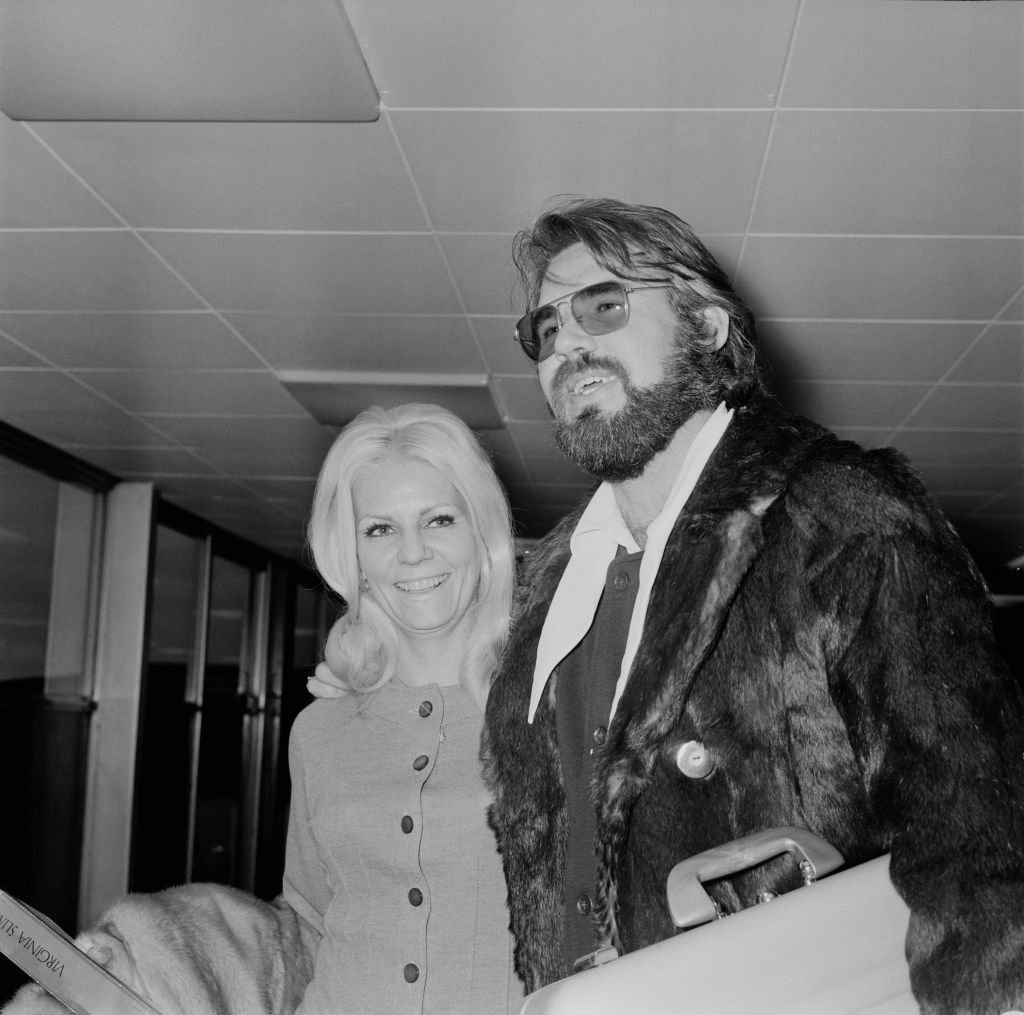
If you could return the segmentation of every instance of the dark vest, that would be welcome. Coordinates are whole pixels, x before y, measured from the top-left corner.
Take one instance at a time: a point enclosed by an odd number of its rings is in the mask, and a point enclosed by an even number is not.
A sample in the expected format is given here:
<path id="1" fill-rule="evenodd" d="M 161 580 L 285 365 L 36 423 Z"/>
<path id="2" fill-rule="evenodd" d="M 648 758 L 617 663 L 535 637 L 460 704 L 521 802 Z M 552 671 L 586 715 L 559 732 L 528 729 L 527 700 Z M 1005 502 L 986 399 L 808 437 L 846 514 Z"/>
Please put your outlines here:
<path id="1" fill-rule="evenodd" d="M 566 796 L 569 832 L 564 887 L 564 954 L 567 975 L 573 971 L 573 961 L 595 948 L 595 929 L 592 917 L 596 878 L 595 835 L 596 817 L 590 789 L 594 764 L 607 737 L 607 726 L 636 595 L 642 552 L 627 554 L 623 547 L 607 569 L 604 589 L 592 624 L 586 635 L 559 666 L 557 733 Z"/>

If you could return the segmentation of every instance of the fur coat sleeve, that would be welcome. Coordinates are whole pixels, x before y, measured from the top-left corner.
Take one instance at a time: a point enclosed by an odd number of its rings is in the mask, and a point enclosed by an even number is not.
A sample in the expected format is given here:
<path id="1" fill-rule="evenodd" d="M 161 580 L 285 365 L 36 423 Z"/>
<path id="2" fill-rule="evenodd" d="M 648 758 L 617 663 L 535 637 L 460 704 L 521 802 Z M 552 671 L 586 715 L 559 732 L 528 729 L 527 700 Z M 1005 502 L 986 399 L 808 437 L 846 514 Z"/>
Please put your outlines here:
<path id="1" fill-rule="evenodd" d="M 845 741 L 840 752 L 822 743 L 809 753 L 813 759 L 852 753 L 856 780 L 850 793 L 837 792 L 827 779 L 818 788 L 810 784 L 814 771 L 802 773 L 807 792 L 829 794 L 814 810 L 843 842 L 847 855 L 891 851 L 891 879 L 911 910 L 907 949 L 912 987 L 924 1013 L 1001 1012 L 1024 1006 L 1024 711 L 1020 689 L 995 647 L 987 596 L 970 558 L 949 526 L 899 459 L 887 452 L 847 453 L 838 476 L 835 461 L 814 462 L 800 477 L 787 501 L 789 552 L 799 552 L 801 582 L 778 582 L 778 594 L 794 598 L 783 613 L 813 620 L 793 628 L 794 663 L 782 671 L 808 672 L 807 679 L 829 693 L 822 706 L 839 720 L 830 724 Z M 789 724 L 798 737 L 809 715 Z"/>

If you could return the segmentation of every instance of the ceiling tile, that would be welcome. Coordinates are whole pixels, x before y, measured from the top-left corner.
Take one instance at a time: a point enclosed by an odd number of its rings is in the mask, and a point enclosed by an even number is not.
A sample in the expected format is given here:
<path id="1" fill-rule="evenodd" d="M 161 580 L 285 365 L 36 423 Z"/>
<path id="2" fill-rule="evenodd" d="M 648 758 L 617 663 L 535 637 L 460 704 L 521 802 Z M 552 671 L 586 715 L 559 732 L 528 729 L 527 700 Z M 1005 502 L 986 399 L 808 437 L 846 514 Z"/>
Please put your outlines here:
<path id="1" fill-rule="evenodd" d="M 504 425 L 500 428 L 473 428 L 474 435 L 491 456 L 505 458 L 509 457 L 518 458 L 519 450 L 516 440 Z"/>
<path id="2" fill-rule="evenodd" d="M 1013 297 L 998 318 L 1002 321 L 1012 322 L 1024 322 L 1024 287 L 1022 287 Z"/>
<path id="3" fill-rule="evenodd" d="M 383 371 L 394 369 L 399 363 L 404 372 L 488 372 L 469 326 L 463 317 L 439 316 L 267 314 L 228 314 L 228 319 L 274 369 L 299 370 Z"/>
<path id="4" fill-rule="evenodd" d="M 477 234 L 442 234 L 438 239 L 465 307 L 469 314 L 492 314 L 509 315 L 510 327 L 516 317 L 520 299 L 512 258 L 512 234 L 506 233 Z M 522 225 L 527 226 L 530 220 L 524 220 Z"/>
<path id="5" fill-rule="evenodd" d="M 500 481 L 506 489 L 519 485 L 531 484 L 530 474 L 521 457 L 517 456 L 496 456 L 491 460 Z"/>
<path id="6" fill-rule="evenodd" d="M 939 504 L 944 514 L 951 518 L 959 517 L 976 513 L 991 497 L 988 493 L 963 490 L 957 491 L 940 491 L 933 495 Z"/>
<path id="7" fill-rule="evenodd" d="M 318 476 L 326 451 L 320 443 L 297 444 L 293 446 L 273 446 L 265 449 L 255 441 L 247 446 L 226 445 L 222 446 L 212 445 L 197 453 L 214 466 L 229 474 L 248 480 L 252 477 L 301 477 L 308 480 Z"/>
<path id="8" fill-rule="evenodd" d="M 187 278 L 199 283 L 197 287 L 215 308 L 227 311 L 279 311 L 313 313 L 404 313 L 455 314 L 460 309 L 433 237 L 404 235 L 173 233 L 146 233 L 147 240 Z"/>
<path id="9" fill-rule="evenodd" d="M 120 231 L 0 232 L 0 310 L 67 310 L 92 311 L 199 309 L 199 303 L 181 282 L 132 234 Z"/>
<path id="10" fill-rule="evenodd" d="M 259 491 L 262 496 L 283 496 L 286 491 L 294 499 L 309 500 L 312 493 L 310 485 L 331 448 L 335 435 L 330 429 L 312 420 L 268 417 L 246 417 L 218 419 L 214 430 L 209 419 L 181 417 L 156 417 L 154 422 L 215 467 L 246 478 L 246 487 Z M 256 477 L 261 476 L 298 476 L 302 479 L 274 480 L 261 488 Z"/>
<path id="11" fill-rule="evenodd" d="M 87 189 L 37 141 L 23 124 L 15 124 L 0 114 L 0 228 L 33 227 L 102 227 L 117 226 L 117 221 Z"/>
<path id="12" fill-rule="evenodd" d="M 1019 520 L 1005 520 L 966 516 L 954 520 L 958 533 L 974 557 L 983 567 L 991 587 L 997 592 L 1020 594 L 1019 573 L 1020 565 L 1014 562 L 1024 553 L 1024 527 Z"/>
<path id="13" fill-rule="evenodd" d="M 120 477 L 142 478 L 149 480 L 166 473 L 184 475 L 207 474 L 213 471 L 212 467 L 186 449 L 177 448 L 77 447 L 71 444 L 68 448 L 84 459 Z"/>
<path id="14" fill-rule="evenodd" d="M 177 498 L 177 502 L 187 509 L 232 532 L 251 539 L 261 539 L 264 532 L 270 527 L 284 535 L 290 534 L 293 542 L 299 542 L 304 532 L 304 519 L 299 515 L 281 509 L 273 504 L 250 501 L 246 503 L 236 499 L 198 498 Z"/>
<path id="15" fill-rule="evenodd" d="M 1024 384 L 979 384 L 945 383 L 937 386 L 921 406 L 906 422 L 911 427 L 944 427 L 983 428 L 997 430 L 1018 429 L 1024 443 Z"/>
<path id="16" fill-rule="evenodd" d="M 218 447 L 233 450 L 246 449 L 254 447 L 287 451 L 303 445 L 313 445 L 322 455 L 326 453 L 334 439 L 334 431 L 307 417 L 299 418 L 254 415 L 227 417 L 157 415 L 146 417 L 148 421 L 177 442 L 206 454 L 211 449 Z"/>
<path id="17" fill-rule="evenodd" d="M 1017 112 L 835 112 L 781 112 L 774 128 L 751 226 L 753 232 L 1009 235 L 1024 234 L 1024 114 Z"/>
<path id="18" fill-rule="evenodd" d="M 535 488 L 540 495 L 543 503 L 569 510 L 579 504 L 583 499 L 592 495 L 598 485 L 598 480 L 589 477 L 589 482 L 569 482 L 554 484 L 536 483 Z"/>
<path id="19" fill-rule="evenodd" d="M 898 425 L 928 392 L 929 385 L 908 383 L 811 381 L 813 382 L 788 382 L 779 386 L 784 404 L 792 411 L 809 417 L 827 427 L 871 425 L 875 426 Z"/>
<path id="20" fill-rule="evenodd" d="M 1024 519 L 1024 488 L 1019 487 L 1002 495 L 991 499 L 980 506 L 976 513 L 982 516 L 1001 517 L 1007 517 L 1017 519 Z"/>
<path id="21" fill-rule="evenodd" d="M 46 366 L 39 358 L 6 337 L 0 336 L 0 367 L 29 367 L 42 368 Z M 5 328 L 5 323 L 0 314 L 0 328 Z"/>
<path id="22" fill-rule="evenodd" d="M 244 481 L 245 487 L 253 489 L 260 495 L 276 502 L 281 501 L 302 505 L 307 509 L 311 506 L 315 489 L 315 479 L 308 477 L 281 477 L 267 478 L 249 476 Z"/>
<path id="23" fill-rule="evenodd" d="M 891 426 L 854 426 L 834 425 L 829 428 L 839 437 L 844 440 L 852 441 L 868 449 L 882 448 L 890 446 L 893 431 Z"/>
<path id="24" fill-rule="evenodd" d="M 59 447 L 92 445 L 97 446 L 148 447 L 171 444 L 169 439 L 140 420 L 114 407 L 104 403 L 91 409 L 81 408 L 77 411 L 69 411 L 61 406 L 60 402 L 44 403 L 35 409 L 23 411 L 8 410 L 5 403 L 4 419 L 34 435 Z"/>
<path id="25" fill-rule="evenodd" d="M 1017 3 L 944 3 L 895 0 L 888 2 L 849 3 L 845 0 L 820 0 L 803 4 L 781 102 L 786 107 L 1020 109 L 1024 104 L 1024 67 L 1019 56 L 1024 49 L 1024 5 Z"/>
<path id="26" fill-rule="evenodd" d="M 513 337 L 513 329 L 516 318 L 512 316 L 481 316 L 470 316 L 470 322 L 475 332 L 488 371 L 493 374 L 535 376 L 535 368 Z"/>
<path id="27" fill-rule="evenodd" d="M 832 317 L 855 319 L 900 318 L 967 320 L 989 320 L 1018 288 L 1024 273 L 1024 238 L 920 237 L 795 237 L 754 235 L 748 239 L 742 262 L 743 294 L 749 292 L 759 314 L 774 317 Z"/>
<path id="28" fill-rule="evenodd" d="M 34 125 L 34 129 L 133 227 L 225 229 L 350 230 L 423 230 L 426 222 L 388 126 L 384 122 L 374 124 L 188 123 L 55 123 Z"/>
<path id="29" fill-rule="evenodd" d="M 1024 434 L 1011 432 L 991 432 L 976 430 L 932 429 L 902 429 L 894 435 L 893 445 L 901 450 L 915 463 L 928 464 L 966 464 L 972 467 L 987 464 L 1019 467 L 1024 458 Z"/>
<path id="30" fill-rule="evenodd" d="M 927 463 L 918 466 L 918 471 L 929 490 L 975 490 L 993 492 L 1003 490 L 1024 479 L 1024 461 L 1015 466 L 1009 465 L 975 464 L 968 462 L 953 464 Z"/>
<path id="31" fill-rule="evenodd" d="M 950 373 L 948 381 L 962 381 L 1024 383 L 1024 324 L 993 324 Z"/>
<path id="32" fill-rule="evenodd" d="M 186 363 L 195 369 L 240 368 L 257 368 L 263 365 L 258 357 L 238 339 L 224 323 L 209 311 L 188 313 L 62 314 L 0 314 L 0 328 L 51 362 L 68 368 L 174 368 Z"/>
<path id="33" fill-rule="evenodd" d="M 759 350 L 772 365 L 774 375 L 785 381 L 792 380 L 933 381 L 939 379 L 978 335 L 982 325 L 899 321 L 812 321 L 771 320 L 758 322 Z"/>
<path id="34" fill-rule="evenodd" d="M 504 410 L 504 419 L 509 420 L 525 420 L 546 419 L 548 414 L 545 401 L 539 385 L 536 379 L 528 377 L 495 376 L 492 383 L 499 402 Z"/>
<path id="35" fill-rule="evenodd" d="M 253 515 L 258 515 L 263 523 L 279 526 L 286 514 L 281 508 L 262 500 L 254 500 L 252 493 L 241 484 L 228 480 L 222 482 L 224 492 L 214 492 L 198 489 L 192 484 L 196 477 L 189 477 L 189 487 L 185 490 L 181 485 L 173 489 L 176 478 L 172 476 L 169 480 L 158 479 L 156 486 L 161 496 L 183 508 L 211 521 L 215 520 L 222 525 L 225 518 L 240 519 L 247 516 L 251 522 Z M 233 523 L 232 528 L 237 532 L 239 527 Z"/>
<path id="36" fill-rule="evenodd" d="M 5 418 L 20 412 L 30 412 L 50 409 L 67 413 L 93 413 L 102 414 L 110 409 L 109 402 L 76 382 L 64 373 L 50 369 L 2 369 L 0 373 L 0 404 Z"/>
<path id="37" fill-rule="evenodd" d="M 727 6 L 715 0 L 645 0 L 641 8 L 631 0 L 564 0 L 556 5 L 544 0 L 521 0 L 507 5 L 469 0 L 347 0 L 345 5 L 377 85 L 388 107 L 546 107 L 556 103 L 568 107 L 744 107 L 772 105 L 779 84 L 796 0 L 731 0 Z M 744 53 L 723 75 L 722 53 Z"/>
<path id="38" fill-rule="evenodd" d="M 593 484 L 594 480 L 572 463 L 564 455 L 559 454 L 552 456 L 538 457 L 524 456 L 529 473 L 535 483 L 539 485 L 547 484 L 564 486 L 569 485 L 578 487 Z"/>
<path id="39" fill-rule="evenodd" d="M 561 507 L 549 508 L 542 505 L 526 505 L 513 510 L 513 517 L 517 537 L 521 538 L 536 539 L 543 537 L 563 518 L 566 513 Z"/>
<path id="40" fill-rule="evenodd" d="M 554 194 L 606 195 L 670 208 L 692 223 L 699 233 L 742 231 L 746 223 L 770 121 L 768 112 L 560 111 L 481 112 L 475 111 L 398 111 L 390 114 L 434 227 L 439 230 L 508 231 L 527 225 Z M 598 158 L 581 158 L 580 153 L 594 149 L 595 138 L 602 138 Z"/>
<path id="41" fill-rule="evenodd" d="M 177 413 L 216 416 L 259 415 L 306 416 L 305 412 L 268 371 L 123 370 L 119 371 L 77 371 L 75 376 L 130 411 L 142 414 L 158 414 Z"/>
<path id="42" fill-rule="evenodd" d="M 558 451 L 553 436 L 553 431 L 549 413 L 545 410 L 543 418 L 535 422 L 512 422 L 508 424 L 509 433 L 515 441 L 523 456 L 532 457 L 552 457 L 562 453 Z"/>
<path id="43" fill-rule="evenodd" d="M 250 502 L 253 495 L 253 489 L 249 483 L 244 483 L 229 477 L 217 475 L 181 477 L 173 475 L 160 480 L 160 491 L 163 496 L 213 500 L 218 499 L 239 499 L 244 502 Z"/>

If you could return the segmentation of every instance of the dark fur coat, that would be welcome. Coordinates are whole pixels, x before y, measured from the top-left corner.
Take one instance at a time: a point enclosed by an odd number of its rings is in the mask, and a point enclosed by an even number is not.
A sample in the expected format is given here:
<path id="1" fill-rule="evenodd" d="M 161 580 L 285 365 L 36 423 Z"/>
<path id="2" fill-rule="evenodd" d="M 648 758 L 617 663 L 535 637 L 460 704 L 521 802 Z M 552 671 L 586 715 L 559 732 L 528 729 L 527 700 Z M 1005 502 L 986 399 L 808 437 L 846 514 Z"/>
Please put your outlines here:
<path id="1" fill-rule="evenodd" d="M 666 876 L 678 860 L 752 832 L 786 824 L 809 828 L 834 844 L 851 865 L 890 850 L 892 879 L 912 911 L 907 943 L 914 992 L 926 1013 L 1000 1012 L 1024 1006 L 1024 699 L 994 644 L 987 593 L 962 545 L 900 456 L 889 450 L 866 451 L 808 422 L 760 404 L 738 410 L 673 529 L 653 590 L 641 644 L 596 768 L 592 792 L 597 814 L 595 944 L 612 943 L 625 953 L 676 933 L 665 903 Z M 562 976 L 562 887 L 567 831 L 555 722 L 559 674 L 552 675 L 532 726 L 526 720 L 537 642 L 547 609 L 568 558 L 575 511 L 529 557 L 515 629 L 488 701 L 483 751 L 486 776 L 495 797 L 490 816 L 503 855 L 519 972 L 531 991 Z M 784 891 L 800 882 L 784 857 L 712 889 L 726 912 L 746 907 L 764 890 Z M 703 743 L 714 763 L 706 778 L 687 778 L 674 763 L 675 749 L 687 740 Z"/>

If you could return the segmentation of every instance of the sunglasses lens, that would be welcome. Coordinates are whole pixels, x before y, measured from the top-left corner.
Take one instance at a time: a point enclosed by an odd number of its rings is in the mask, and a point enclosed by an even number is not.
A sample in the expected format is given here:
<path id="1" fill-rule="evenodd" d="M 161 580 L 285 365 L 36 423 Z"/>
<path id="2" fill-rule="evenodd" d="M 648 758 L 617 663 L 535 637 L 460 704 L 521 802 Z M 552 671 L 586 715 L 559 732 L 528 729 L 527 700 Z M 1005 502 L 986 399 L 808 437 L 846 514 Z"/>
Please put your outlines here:
<path id="1" fill-rule="evenodd" d="M 514 333 L 516 341 L 520 344 L 524 352 L 530 359 L 535 360 L 538 358 L 538 349 L 532 335 L 531 321 L 532 313 L 528 313 L 519 319 L 516 324 Z"/>
<path id="2" fill-rule="evenodd" d="M 516 327 L 516 336 L 528 357 L 536 361 L 545 358 L 550 354 L 553 343 L 560 327 L 555 307 L 548 305 L 536 309 L 519 320 Z"/>
<path id="3" fill-rule="evenodd" d="M 574 294 L 571 305 L 572 313 L 586 333 L 594 336 L 611 333 L 623 327 L 628 320 L 628 307 L 627 294 L 622 283 L 608 281 L 587 287 Z"/>
<path id="4" fill-rule="evenodd" d="M 627 322 L 629 313 L 627 291 L 620 282 L 608 281 L 585 287 L 572 295 L 570 305 L 571 314 L 586 333 L 594 336 L 611 333 L 623 327 Z M 549 304 L 538 308 L 520 319 L 516 324 L 515 334 L 527 356 L 536 362 L 547 358 L 553 350 L 555 339 L 561 327 L 558 309 L 553 305 Z"/>

